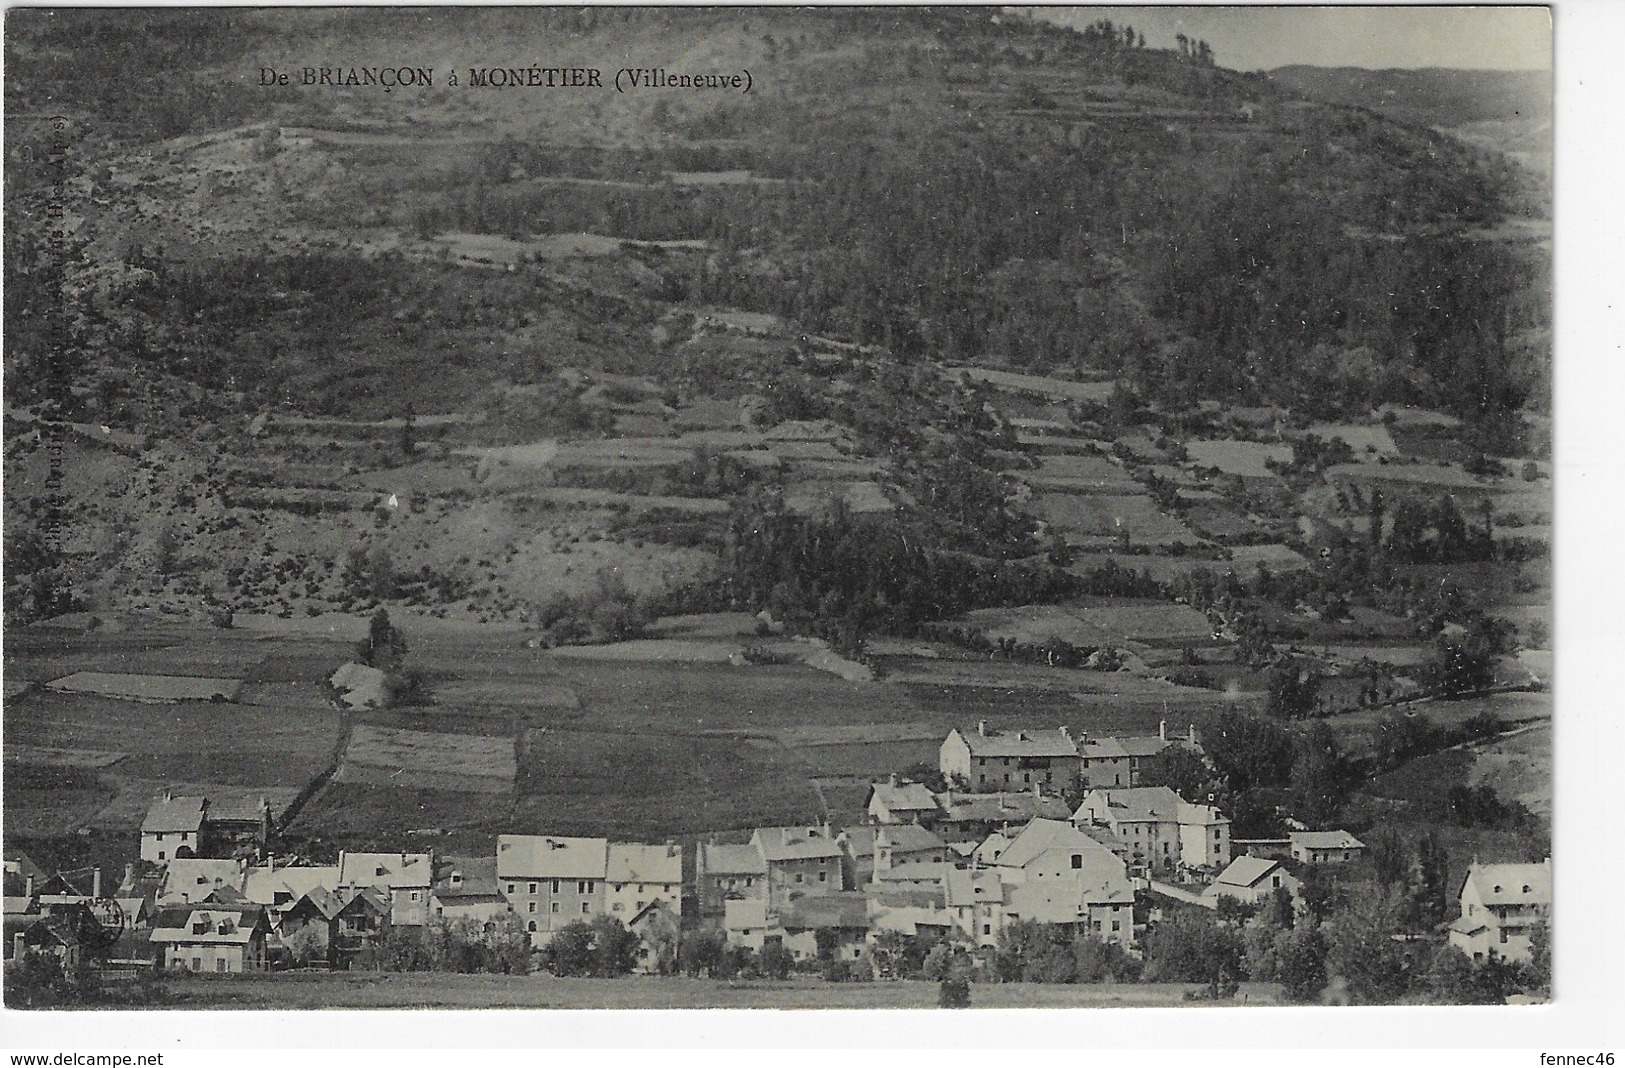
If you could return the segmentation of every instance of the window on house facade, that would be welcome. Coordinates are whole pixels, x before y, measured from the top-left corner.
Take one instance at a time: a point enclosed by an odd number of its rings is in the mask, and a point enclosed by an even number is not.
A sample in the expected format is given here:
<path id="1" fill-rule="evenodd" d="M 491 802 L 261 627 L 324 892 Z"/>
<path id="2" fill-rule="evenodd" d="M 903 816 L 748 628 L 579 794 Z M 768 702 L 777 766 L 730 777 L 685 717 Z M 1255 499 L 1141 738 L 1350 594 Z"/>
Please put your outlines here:
<path id="1" fill-rule="evenodd" d="M 535 932 L 539 929 L 536 920 L 528 921 L 527 928 L 528 932 Z"/>
<path id="2" fill-rule="evenodd" d="M 510 882 L 506 884 L 506 891 L 508 895 L 514 895 L 516 892 L 516 884 L 514 883 Z"/>
<path id="3" fill-rule="evenodd" d="M 794 881 L 799 884 L 803 882 L 804 878 L 803 873 L 797 872 L 795 874 Z"/>
<path id="4" fill-rule="evenodd" d="M 1120 932 L 1121 928 L 1121 922 L 1117 920 L 1113 920 L 1111 923 L 1111 930 L 1114 932 Z"/>
<path id="5" fill-rule="evenodd" d="M 218 958 L 216 961 L 216 969 L 217 973 L 224 973 L 227 969 L 227 961 L 223 958 Z"/>
<path id="6" fill-rule="evenodd" d="M 538 882 L 529 882 L 527 889 L 528 893 L 533 895 L 538 893 Z"/>
<path id="7" fill-rule="evenodd" d="M 550 889 L 551 893 L 557 895 L 560 891 L 560 880 L 556 879 L 552 879 L 550 885 Z"/>
<path id="8" fill-rule="evenodd" d="M 557 901 L 552 901 L 550 912 L 557 915 L 561 910 L 561 903 Z"/>
<path id="9" fill-rule="evenodd" d="M 1499 933 L 1499 940 L 1501 944 L 1507 944 L 1509 940 L 1509 930 L 1505 928 L 1502 928 Z"/>
<path id="10" fill-rule="evenodd" d="M 1076 869 L 1081 869 L 1083 865 L 1083 858 L 1081 852 L 1080 854 L 1071 854 L 1071 868 Z"/>
<path id="11" fill-rule="evenodd" d="M 538 903 L 534 901 L 528 903 L 527 910 L 530 913 L 534 913 L 538 911 Z"/>
<path id="12" fill-rule="evenodd" d="M 819 871 L 819 882 L 827 882 L 827 872 L 823 871 Z"/>
<path id="13" fill-rule="evenodd" d="M 1281 879 L 1279 875 L 1277 875 L 1272 877 L 1272 887 L 1277 887 L 1277 888 L 1281 886 Z"/>
<path id="14" fill-rule="evenodd" d="M 155 835 L 155 841 L 162 842 L 164 839 L 164 833 L 160 832 Z"/>
<path id="15" fill-rule="evenodd" d="M 165 852 L 161 850 L 157 852 L 157 859 L 161 861 L 165 860 L 166 858 Z"/>
<path id="16" fill-rule="evenodd" d="M 582 914 L 588 914 L 590 911 L 590 902 L 581 902 L 581 910 Z"/>
<path id="17" fill-rule="evenodd" d="M 982 926 L 982 931 L 983 935 L 991 935 L 991 925 L 984 923 Z"/>

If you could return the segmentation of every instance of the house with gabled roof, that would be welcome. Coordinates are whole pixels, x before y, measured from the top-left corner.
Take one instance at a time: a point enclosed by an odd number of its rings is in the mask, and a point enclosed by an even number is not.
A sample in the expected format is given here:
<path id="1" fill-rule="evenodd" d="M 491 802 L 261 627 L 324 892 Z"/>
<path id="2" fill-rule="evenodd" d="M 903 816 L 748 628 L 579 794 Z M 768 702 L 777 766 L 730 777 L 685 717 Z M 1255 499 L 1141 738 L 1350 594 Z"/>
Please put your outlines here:
<path id="1" fill-rule="evenodd" d="M 953 782 L 956 775 L 974 791 L 1029 791 L 1035 788 L 1058 794 L 1079 770 L 1077 745 L 1066 726 L 1045 730 L 1021 729 L 1003 732 L 990 730 L 983 719 L 973 731 L 951 730 L 939 749 L 939 770 Z"/>
<path id="2" fill-rule="evenodd" d="M 430 901 L 432 916 L 445 920 L 472 919 L 482 924 L 490 923 L 511 910 L 508 899 L 501 893 L 495 856 L 445 858 L 431 890 Z"/>
<path id="3" fill-rule="evenodd" d="M 1235 858 L 1201 895 L 1201 902 L 1208 907 L 1216 907 L 1221 898 L 1228 897 L 1247 904 L 1260 902 L 1278 890 L 1286 889 L 1296 900 L 1302 881 L 1292 874 L 1279 860 L 1248 855 Z"/>
<path id="4" fill-rule="evenodd" d="M 646 974 L 670 974 L 664 970 L 675 968 L 681 935 L 681 919 L 677 910 L 662 896 L 651 901 L 629 919 L 626 924 L 629 931 L 638 936 L 640 944 L 634 971 Z"/>
<path id="5" fill-rule="evenodd" d="M 674 842 L 657 845 L 652 844 L 612 842 L 608 844 L 605 876 L 607 905 L 610 913 L 625 924 L 655 901 L 664 901 L 673 914 L 680 916 L 682 907 L 683 855 L 681 847 Z"/>
<path id="6" fill-rule="evenodd" d="M 760 852 L 766 871 L 766 895 L 768 914 L 772 916 L 800 897 L 814 894 L 825 895 L 842 889 L 842 851 L 826 825 L 810 827 L 775 827 L 757 828 L 750 843 Z"/>
<path id="7" fill-rule="evenodd" d="M 901 782 L 895 774 L 887 781 L 872 784 L 865 802 L 865 809 L 871 822 L 881 824 L 919 823 L 935 815 L 938 809 L 935 797 L 927 787 L 917 782 Z"/>
<path id="8" fill-rule="evenodd" d="M 386 892 L 375 887 L 352 888 L 339 891 L 337 895 L 343 902 L 336 916 L 330 953 L 331 960 L 336 967 L 348 968 L 358 959 L 375 952 L 381 946 L 391 927 L 392 902 Z"/>
<path id="9" fill-rule="evenodd" d="M 995 946 L 1005 921 L 1006 887 L 996 870 L 968 870 L 949 872 L 944 880 L 945 907 L 956 929 L 979 946 Z"/>
<path id="10" fill-rule="evenodd" d="M 429 920 L 429 896 L 434 874 L 434 859 L 432 854 L 365 852 L 340 851 L 338 885 L 335 889 L 341 892 L 370 888 L 377 890 L 390 904 L 390 923 L 394 926 L 421 926 Z"/>
<path id="11" fill-rule="evenodd" d="M 776 925 L 783 933 L 782 942 L 794 960 L 811 960 L 820 957 L 820 932 L 828 944 L 831 955 L 838 960 L 858 961 L 866 958 L 869 929 L 869 902 L 862 892 L 838 891 L 824 894 L 811 894 L 797 898 L 776 916 Z"/>
<path id="12" fill-rule="evenodd" d="M 300 960 L 295 963 L 316 963 L 331 964 L 336 940 L 338 916 L 345 903 L 335 893 L 321 886 L 316 886 L 278 911 L 267 910 L 277 942 L 284 948 L 310 942 L 313 950 L 308 961 Z"/>
<path id="13" fill-rule="evenodd" d="M 1449 925 L 1449 943 L 1478 962 L 1492 958 L 1521 963 L 1532 959 L 1534 934 L 1549 923 L 1553 896 L 1552 863 L 1550 857 L 1539 863 L 1470 863 L 1459 890 L 1460 916 Z"/>
<path id="14" fill-rule="evenodd" d="M 1220 868 L 1230 862 L 1229 819 L 1211 805 L 1188 803 L 1170 788 L 1159 786 L 1089 790 L 1071 820 L 1081 829 L 1103 829 L 1127 846 L 1126 861 L 1151 873 L 1165 873 L 1181 868 Z"/>
<path id="15" fill-rule="evenodd" d="M 212 904 L 181 904 L 161 907 L 155 917 L 149 940 L 158 951 L 157 963 L 160 968 L 208 973 L 237 973 L 261 970 L 266 966 L 269 924 L 265 909 L 255 904 L 230 905 Z"/>
<path id="16" fill-rule="evenodd" d="M 1316 864 L 1337 864 L 1350 863 L 1363 857 L 1366 847 L 1360 840 L 1345 830 L 1324 831 L 1290 831 L 1288 836 L 1292 858 L 1303 863 Z"/>
<path id="17" fill-rule="evenodd" d="M 548 941 L 553 932 L 576 920 L 589 920 L 607 911 L 605 886 L 608 870 L 608 839 L 551 835 L 500 835 L 497 846 L 497 878 L 502 893 L 537 945 Z"/>
<path id="18" fill-rule="evenodd" d="M 765 900 L 767 892 L 767 864 L 761 852 L 754 843 L 739 844 L 701 842 L 697 848 L 696 863 L 697 893 L 702 914 L 724 914 L 726 902 L 737 900 Z"/>
<path id="19" fill-rule="evenodd" d="M 1128 877 L 1126 865 L 1111 849 L 1066 821 L 1035 819 L 1014 838 L 990 868 L 1007 888 L 1006 919 L 1032 919 L 1047 923 L 1060 923 L 1102 939 L 1131 944 L 1133 939 L 1133 886 Z"/>
<path id="20" fill-rule="evenodd" d="M 150 806 L 141 825 L 140 854 L 141 860 L 161 863 L 180 857 L 200 856 L 203 852 L 202 837 L 207 801 L 201 796 L 177 796 L 167 792 Z"/>

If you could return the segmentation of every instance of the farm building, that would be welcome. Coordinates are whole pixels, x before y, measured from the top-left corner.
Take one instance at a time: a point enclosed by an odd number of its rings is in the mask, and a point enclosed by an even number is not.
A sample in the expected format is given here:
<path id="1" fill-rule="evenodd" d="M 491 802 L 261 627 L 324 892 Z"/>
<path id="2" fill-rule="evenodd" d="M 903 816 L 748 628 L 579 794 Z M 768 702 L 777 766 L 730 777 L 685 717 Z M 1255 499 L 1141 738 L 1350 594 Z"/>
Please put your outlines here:
<path id="1" fill-rule="evenodd" d="M 1364 853 L 1366 845 L 1345 830 L 1326 831 L 1293 831 L 1289 833 L 1290 851 L 1292 858 L 1301 862 L 1315 864 L 1328 864 L 1347 863 L 1359 859 Z"/>
<path id="2" fill-rule="evenodd" d="M 177 797 L 166 792 L 163 798 L 153 804 L 142 822 L 140 854 L 142 860 L 161 863 L 177 857 L 198 855 L 201 851 L 202 832 L 206 800 L 201 796 Z"/>
<path id="3" fill-rule="evenodd" d="M 1230 897 L 1244 903 L 1255 903 L 1269 896 L 1277 889 L 1286 889 L 1296 898 L 1301 881 L 1290 873 L 1279 861 L 1253 856 L 1242 856 L 1232 861 L 1202 895 L 1203 902 L 1211 907 L 1216 906 L 1221 897 Z"/>
<path id="4" fill-rule="evenodd" d="M 264 797 L 230 797 L 212 801 L 206 797 L 177 795 L 167 792 L 150 807 L 142 822 L 140 854 L 142 861 L 162 863 L 178 858 L 227 855 L 263 849 L 272 829 L 273 815 L 269 801 Z"/>
<path id="5" fill-rule="evenodd" d="M 487 923 L 510 911 L 508 900 L 502 895 L 496 872 L 495 857 L 447 858 L 440 877 L 435 880 L 430 897 L 431 911 L 434 916 L 449 919 L 470 918 L 482 923 Z"/>

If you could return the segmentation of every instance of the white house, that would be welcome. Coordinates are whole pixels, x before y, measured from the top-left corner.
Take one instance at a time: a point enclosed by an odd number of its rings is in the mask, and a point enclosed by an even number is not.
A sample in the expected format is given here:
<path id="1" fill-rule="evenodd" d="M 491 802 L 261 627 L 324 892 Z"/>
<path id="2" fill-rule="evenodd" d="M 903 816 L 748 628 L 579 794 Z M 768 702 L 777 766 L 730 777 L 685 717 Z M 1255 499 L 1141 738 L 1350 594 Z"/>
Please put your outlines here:
<path id="1" fill-rule="evenodd" d="M 1470 864 L 1459 893 L 1461 916 L 1450 925 L 1449 942 L 1475 960 L 1498 958 L 1513 962 L 1527 962 L 1532 956 L 1532 937 L 1536 930 L 1549 922 L 1552 899 L 1552 861 L 1548 858 L 1539 863 Z"/>

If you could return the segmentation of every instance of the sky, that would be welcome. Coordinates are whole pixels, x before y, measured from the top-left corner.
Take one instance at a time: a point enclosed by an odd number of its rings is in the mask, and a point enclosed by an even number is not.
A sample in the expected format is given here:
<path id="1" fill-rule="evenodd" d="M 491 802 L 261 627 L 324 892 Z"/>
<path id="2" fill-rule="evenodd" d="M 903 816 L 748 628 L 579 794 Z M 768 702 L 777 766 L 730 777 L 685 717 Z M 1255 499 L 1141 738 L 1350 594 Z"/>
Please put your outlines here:
<path id="1" fill-rule="evenodd" d="M 1176 33 L 1207 40 L 1220 66 L 1240 70 L 1266 70 L 1289 64 L 1362 67 L 1370 69 L 1438 67 L 1464 69 L 1549 70 L 1552 62 L 1552 31 L 1549 10 L 1543 7 L 1282 7 L 1261 5 L 1224 7 L 1160 6 L 1156 7 L 1100 6 L 1028 8 L 1039 17 L 1080 28 L 1101 18 L 1132 26 L 1145 36 L 1148 47 L 1174 48 Z"/>

